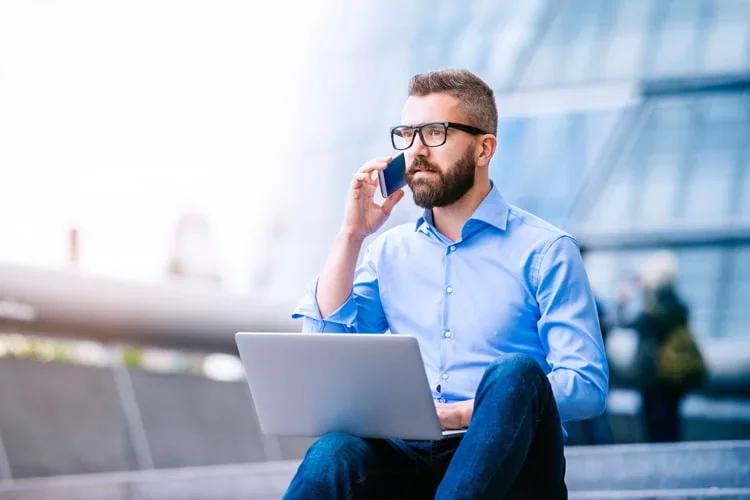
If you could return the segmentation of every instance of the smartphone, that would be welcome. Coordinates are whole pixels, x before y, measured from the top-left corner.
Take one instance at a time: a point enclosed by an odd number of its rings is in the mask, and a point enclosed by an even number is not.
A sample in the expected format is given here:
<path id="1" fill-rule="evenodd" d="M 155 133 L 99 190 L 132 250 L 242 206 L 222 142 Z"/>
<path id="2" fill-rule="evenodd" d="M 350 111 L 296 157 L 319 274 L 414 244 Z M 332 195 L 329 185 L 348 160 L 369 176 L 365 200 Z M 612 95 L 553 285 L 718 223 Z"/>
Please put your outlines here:
<path id="1" fill-rule="evenodd" d="M 381 195 L 386 198 L 406 185 L 406 179 L 405 170 L 406 168 L 404 154 L 402 153 L 392 159 L 388 166 L 383 170 L 378 171 L 379 180 Z"/>

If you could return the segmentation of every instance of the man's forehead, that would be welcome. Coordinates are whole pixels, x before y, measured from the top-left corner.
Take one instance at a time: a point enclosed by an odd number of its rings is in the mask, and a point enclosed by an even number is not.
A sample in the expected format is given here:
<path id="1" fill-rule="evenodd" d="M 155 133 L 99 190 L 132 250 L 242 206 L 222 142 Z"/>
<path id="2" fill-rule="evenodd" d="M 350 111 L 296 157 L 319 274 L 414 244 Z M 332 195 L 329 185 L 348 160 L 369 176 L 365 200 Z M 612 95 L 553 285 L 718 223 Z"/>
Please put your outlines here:
<path id="1" fill-rule="evenodd" d="M 433 121 L 461 121 L 462 114 L 459 108 L 460 103 L 456 98 L 448 94 L 440 93 L 434 93 L 424 96 L 412 96 L 408 97 L 404 105 L 402 113 L 402 124 L 415 125 Z"/>

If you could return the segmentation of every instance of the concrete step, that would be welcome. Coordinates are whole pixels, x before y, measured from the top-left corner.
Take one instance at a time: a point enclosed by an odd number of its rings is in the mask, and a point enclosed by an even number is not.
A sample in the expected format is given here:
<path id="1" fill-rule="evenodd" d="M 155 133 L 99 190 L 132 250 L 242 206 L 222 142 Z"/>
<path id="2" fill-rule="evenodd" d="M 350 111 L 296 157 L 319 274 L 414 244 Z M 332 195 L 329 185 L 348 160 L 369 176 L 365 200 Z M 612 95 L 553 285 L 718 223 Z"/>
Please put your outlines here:
<path id="1" fill-rule="evenodd" d="M 713 442 L 692 442 L 661 444 L 642 444 L 603 446 L 571 447 L 566 450 L 567 470 L 566 481 L 571 491 L 624 490 L 653 490 L 687 488 L 735 488 L 750 487 L 750 441 L 717 441 Z"/>
<path id="2" fill-rule="evenodd" d="M 34 478 L 0 482 L 0 500 L 137 500 L 168 499 L 201 500 L 206 499 L 239 500 L 279 500 L 294 474 L 299 461 L 282 461 L 258 463 L 131 472 L 109 473 L 42 478 Z"/>
<path id="3" fill-rule="evenodd" d="M 750 499 L 750 488 L 698 488 L 694 489 L 645 490 L 588 491 L 590 492 L 572 492 L 568 495 L 570 500 L 599 500 L 614 499 L 637 500 L 738 500 L 745 500 Z"/>
<path id="4" fill-rule="evenodd" d="M 653 445 L 621 445 L 597 447 L 575 447 L 567 450 L 568 469 L 567 478 L 571 499 L 604 499 L 608 498 L 653 499 L 699 498 L 722 499 L 750 498 L 750 441 L 734 442 L 708 442 Z M 39 478 L 0 482 L 0 500 L 51 500 L 82 499 L 143 500 L 159 498 L 249 500 L 279 499 L 297 469 L 299 460 L 285 461 L 175 469 Z"/>

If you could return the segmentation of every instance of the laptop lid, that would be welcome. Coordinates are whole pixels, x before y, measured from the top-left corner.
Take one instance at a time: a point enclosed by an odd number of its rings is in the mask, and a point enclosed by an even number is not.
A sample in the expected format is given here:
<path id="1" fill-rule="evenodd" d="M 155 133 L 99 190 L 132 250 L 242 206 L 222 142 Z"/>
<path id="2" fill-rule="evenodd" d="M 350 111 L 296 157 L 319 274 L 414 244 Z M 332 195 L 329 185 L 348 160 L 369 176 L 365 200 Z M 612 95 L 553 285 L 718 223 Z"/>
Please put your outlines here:
<path id="1" fill-rule="evenodd" d="M 368 438 L 441 439 L 443 435 L 435 409 L 417 340 L 413 336 L 384 334 L 319 334 L 239 332 L 235 338 L 262 430 L 265 434 L 276 435 L 317 437 L 330 432 L 340 432 Z"/>

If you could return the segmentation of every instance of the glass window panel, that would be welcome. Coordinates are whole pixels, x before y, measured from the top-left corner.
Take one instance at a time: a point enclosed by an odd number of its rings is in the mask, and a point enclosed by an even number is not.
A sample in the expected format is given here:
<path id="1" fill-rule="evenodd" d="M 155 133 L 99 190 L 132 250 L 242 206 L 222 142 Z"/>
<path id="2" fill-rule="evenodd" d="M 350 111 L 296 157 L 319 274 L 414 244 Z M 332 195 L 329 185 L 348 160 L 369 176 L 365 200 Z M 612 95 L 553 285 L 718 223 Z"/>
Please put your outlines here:
<path id="1" fill-rule="evenodd" d="M 597 25 L 600 21 L 600 15 L 602 11 L 602 0 L 579 0 L 575 2 L 569 2 L 565 5 L 565 9 L 561 14 L 563 21 L 560 27 L 562 32 L 564 43 L 570 43 L 579 37 L 582 32 L 593 26 Z"/>
<path id="2" fill-rule="evenodd" d="M 736 338 L 739 337 L 747 337 L 750 330 L 750 316 L 746 316 L 742 317 L 734 318 L 731 321 L 727 320 L 725 322 L 720 335 L 724 337 Z"/>
<path id="3" fill-rule="evenodd" d="M 609 297 L 614 297 L 616 284 L 620 277 L 617 271 L 617 264 L 620 259 L 620 252 L 593 252 L 585 257 L 585 263 L 588 276 L 592 287 L 598 295 Z"/>
<path id="4" fill-rule="evenodd" d="M 645 35 L 643 31 L 637 32 L 619 34 L 611 40 L 605 54 L 605 59 L 601 66 L 602 70 L 602 78 L 606 80 L 634 79 L 639 76 L 641 61 L 645 40 Z"/>
<path id="5" fill-rule="evenodd" d="M 687 98 L 681 97 L 670 97 L 661 99 L 655 103 L 651 118 L 655 123 L 651 125 L 659 129 L 686 127 L 692 119 L 695 113 L 696 100 L 692 98 Z"/>
<path id="6" fill-rule="evenodd" d="M 570 3 L 571 9 L 574 4 L 578 7 L 576 15 L 567 26 L 569 32 L 566 37 L 565 58 L 558 67 L 556 76 L 558 84 L 574 84 L 599 79 L 599 74 L 592 74 L 594 59 L 594 54 L 600 51 L 601 41 L 602 23 L 605 19 L 607 5 L 602 1 L 589 2 Z"/>
<path id="7" fill-rule="evenodd" d="M 750 21 L 746 20 L 740 22 L 724 23 L 714 22 L 706 38 L 703 57 L 703 73 L 736 72 L 745 70 L 749 67 L 748 54 L 748 44 L 750 32 Z"/>
<path id="8" fill-rule="evenodd" d="M 628 166 L 622 165 L 613 175 L 604 189 L 595 207 L 591 212 L 587 224 L 588 230 L 621 230 L 631 226 L 632 218 L 632 206 L 634 194 L 641 184 Z"/>
<path id="9" fill-rule="evenodd" d="M 694 28 L 682 27 L 668 30 L 661 34 L 654 56 L 653 68 L 649 74 L 650 78 L 662 78 L 672 76 L 688 75 L 696 72 L 695 41 L 698 31 Z"/>
<path id="10" fill-rule="evenodd" d="M 585 137 L 583 137 L 585 153 L 584 161 L 586 165 L 578 165 L 586 170 L 592 167 L 599 166 L 595 164 L 602 152 L 602 148 L 610 138 L 614 127 L 621 113 L 627 112 L 626 110 L 618 109 L 616 110 L 610 110 L 590 112 L 585 114 Z M 581 162 L 581 157 L 576 160 Z"/>
<path id="11" fill-rule="evenodd" d="M 678 278 L 678 289 L 690 310 L 691 321 L 696 332 L 701 335 L 714 335 L 715 324 L 712 319 L 717 300 L 719 289 L 723 259 L 723 251 L 718 248 L 698 249 L 682 250 L 677 253 L 679 261 Z"/>
<path id="12" fill-rule="evenodd" d="M 662 155 L 651 158 L 644 173 L 644 183 L 641 197 L 639 222 L 643 225 L 654 227 L 663 227 L 673 218 L 677 194 L 680 171 L 678 166 L 679 158 L 673 155 Z"/>
<path id="13" fill-rule="evenodd" d="M 540 179 L 545 179 L 550 169 L 554 166 L 554 162 L 549 160 L 558 157 L 561 153 L 559 136 L 564 132 L 565 116 L 555 116 L 551 117 L 540 117 L 530 121 L 531 129 L 530 140 L 526 143 L 527 148 L 525 152 L 529 160 L 525 177 L 525 191 L 532 194 L 538 187 Z"/>
<path id="14" fill-rule="evenodd" d="M 601 66 L 601 77 L 607 80 L 631 78 L 635 78 L 639 76 L 646 35 L 647 24 L 653 4 L 650 0 L 631 0 L 624 2 L 617 2 L 614 23 L 610 31 L 610 39 L 602 54 L 603 62 Z"/>
<path id="15" fill-rule="evenodd" d="M 592 55 L 598 48 L 598 37 L 601 27 L 603 8 L 603 2 L 596 0 L 587 0 L 567 3 L 571 12 L 565 27 L 564 43 L 562 57 L 558 63 L 554 77 L 557 84 L 570 84 L 590 81 L 597 76 L 591 74 L 592 66 Z"/>
<path id="16" fill-rule="evenodd" d="M 748 96 L 741 94 L 728 94 L 699 99 L 696 103 L 705 121 L 711 123 L 720 122 L 725 123 L 729 122 L 743 126 L 747 126 L 747 118 Z"/>
<path id="17" fill-rule="evenodd" d="M 678 288 L 687 303 L 697 310 L 712 309 L 715 307 L 718 287 L 718 281 L 715 279 L 712 281 L 693 279 L 695 280 L 688 280 L 680 277 Z"/>
<path id="18" fill-rule="evenodd" d="M 721 332 L 720 330 L 719 335 L 726 336 L 743 336 L 747 337 L 750 333 L 750 314 L 747 309 L 750 304 L 745 304 L 745 308 L 729 311 L 727 311 L 723 318 Z"/>
<path id="19" fill-rule="evenodd" d="M 750 0 L 713 0 L 714 14 L 714 19 L 718 21 L 725 20 L 747 19 L 750 14 Z"/>
<path id="20" fill-rule="evenodd" d="M 731 271 L 726 291 L 726 302 L 721 305 L 722 310 L 717 312 L 723 317 L 722 335 L 730 336 L 747 335 L 750 331 L 750 247 L 741 247 L 732 251 Z"/>
<path id="21" fill-rule="evenodd" d="M 584 225 L 588 230 L 620 231 L 629 228 L 665 229 L 676 222 L 689 227 L 733 223 L 738 218 L 750 221 L 750 153 L 748 141 L 750 130 L 749 95 L 736 94 L 661 98 L 651 101 L 653 107 L 643 128 L 639 130 L 634 147 L 623 152 L 624 157 L 617 168 L 632 169 L 632 173 L 614 172 L 597 195 L 596 208 L 587 215 Z M 631 225 L 625 218 L 629 216 L 636 221 Z M 738 176 L 738 168 L 744 169 Z"/>
<path id="22" fill-rule="evenodd" d="M 654 128 L 652 133 L 651 148 L 651 154 L 655 156 L 665 155 L 670 156 L 680 156 L 678 161 L 682 161 L 682 157 L 688 142 L 693 136 L 691 135 L 692 131 L 688 124 L 683 124 L 676 128 L 662 127 Z"/>
<path id="23" fill-rule="evenodd" d="M 743 169 L 741 179 L 741 185 L 739 203 L 739 216 L 743 219 L 750 219 L 750 157 L 743 166 Z M 746 151 L 746 157 L 749 155 Z"/>
<path id="24" fill-rule="evenodd" d="M 747 126 L 743 123 L 721 122 L 713 122 L 709 122 L 702 124 L 699 135 L 696 139 L 698 143 L 699 153 L 712 154 L 721 154 L 732 155 L 736 160 L 739 157 L 747 134 Z"/>
<path id="25" fill-rule="evenodd" d="M 588 0 L 567 3 L 555 18 L 532 58 L 520 82 L 520 87 L 537 87 L 559 82 L 563 73 L 565 65 L 569 63 L 574 44 L 582 33 L 593 33 L 599 21 L 600 2 Z M 588 69 L 588 61 L 585 52 L 590 51 L 589 47 L 582 46 L 577 56 L 576 69 L 580 72 L 582 67 Z M 580 74 L 570 73 L 570 77 L 580 81 Z M 589 40 L 594 40 L 591 34 Z"/>
<path id="26" fill-rule="evenodd" d="M 724 322 L 725 325 L 742 321 L 746 324 L 746 335 L 750 333 L 750 306 L 750 296 L 744 295 L 746 296 L 738 296 L 734 298 L 731 304 L 728 304 L 723 314 Z M 747 284 L 740 288 L 746 292 L 750 291 L 750 284 Z"/>
<path id="27" fill-rule="evenodd" d="M 596 48 L 596 26 L 589 26 L 582 29 L 582 33 L 575 43 L 571 43 L 566 47 L 564 64 L 561 64 L 557 73 L 557 84 L 571 84 L 587 82 L 596 79 L 596 75 L 591 75 L 592 61 L 592 55 Z"/>
<path id="28" fill-rule="evenodd" d="M 541 0 L 531 0 L 523 2 L 504 2 L 499 5 L 493 0 L 487 2 L 489 8 L 487 15 L 490 22 L 485 26 L 484 31 L 487 40 L 486 53 L 486 70 L 489 81 L 493 82 L 495 88 L 506 89 L 509 83 L 515 76 L 515 64 L 521 50 L 536 36 L 539 26 L 536 22 L 540 9 L 547 7 Z M 503 11 L 508 11 L 507 15 L 498 12 L 498 7 Z M 494 22 L 496 19 L 501 20 L 502 26 Z"/>
<path id="29" fill-rule="evenodd" d="M 493 6 L 493 2 L 490 0 L 479 0 L 471 3 L 469 6 L 472 18 L 476 18 L 485 19 L 487 15 L 492 16 L 493 14 L 491 10 Z M 501 14 L 501 20 L 513 14 L 512 11 L 505 4 L 496 9 L 495 14 Z"/>
<path id="30" fill-rule="evenodd" d="M 544 85 L 552 80 L 552 74 L 555 70 L 560 56 L 559 51 L 561 46 L 564 42 L 565 33 L 564 26 L 566 19 L 565 13 L 569 10 L 564 8 L 554 19 L 542 38 L 538 47 L 534 52 L 525 71 L 519 83 L 520 87 L 536 87 Z"/>
<path id="31" fill-rule="evenodd" d="M 718 222 L 727 218 L 730 213 L 732 197 L 732 189 L 735 171 L 736 155 L 731 152 L 699 154 L 689 176 L 684 201 L 684 217 L 695 223 L 703 223 Z"/>
<path id="32" fill-rule="evenodd" d="M 697 44 L 699 39 L 702 15 L 701 8 L 702 0 L 672 0 L 661 4 L 662 8 L 667 7 L 657 29 L 657 33 L 654 39 L 653 56 L 650 69 L 646 74 L 650 77 L 655 78 L 691 74 L 695 73 L 697 58 Z"/>
<path id="33" fill-rule="evenodd" d="M 549 83 L 552 79 L 552 75 L 560 58 L 559 50 L 559 46 L 552 45 L 544 46 L 539 47 L 535 53 L 520 83 L 520 87 L 539 87 Z"/>
<path id="34" fill-rule="evenodd" d="M 690 315 L 690 326 L 692 330 L 697 337 L 706 337 L 715 335 L 715 328 L 714 317 L 711 311 L 706 310 L 704 311 L 697 311 L 691 310 Z"/>
<path id="35" fill-rule="evenodd" d="M 712 21 L 706 34 L 703 57 L 703 73 L 736 72 L 746 70 L 750 62 L 748 55 L 750 24 L 750 0 L 714 0 Z"/>
<path id="36" fill-rule="evenodd" d="M 728 299 L 723 312 L 723 316 L 728 323 L 739 318 L 746 318 L 750 317 L 750 294 L 750 281 L 747 280 L 743 282 L 730 287 L 730 293 L 728 295 Z M 747 332 L 750 333 L 750 328 Z"/>
<path id="37" fill-rule="evenodd" d="M 742 280 L 750 282 L 750 247 L 741 247 L 733 250 L 732 255 L 733 258 L 732 263 L 732 276 L 739 278 Z"/>
<path id="38" fill-rule="evenodd" d="M 708 281 L 715 281 L 719 279 L 720 275 L 720 270 L 724 255 L 724 250 L 717 248 L 704 248 L 698 249 L 681 250 L 677 252 L 679 264 L 679 271 L 680 279 L 684 278 L 689 280 Z"/>
<path id="39" fill-rule="evenodd" d="M 477 24 L 478 20 L 476 17 L 471 24 L 470 29 L 463 30 L 462 36 L 456 41 L 453 50 L 453 61 L 459 62 L 463 66 L 471 68 L 476 66 L 476 61 L 481 52 L 481 48 L 484 38 L 484 34 L 479 30 Z"/>
<path id="40" fill-rule="evenodd" d="M 746 295 L 735 298 L 730 307 L 729 303 L 723 312 L 724 326 L 728 325 L 734 322 L 742 321 L 746 323 L 746 335 L 750 333 L 750 297 Z M 745 292 L 750 291 L 750 284 L 743 287 Z"/>
<path id="41" fill-rule="evenodd" d="M 499 146 L 491 164 L 491 175 L 497 182 L 510 202 L 517 203 L 522 192 L 522 185 L 523 175 L 526 170 L 525 144 L 528 138 L 528 125 L 529 119 L 516 118 L 500 120 L 498 128 L 498 142 Z"/>

